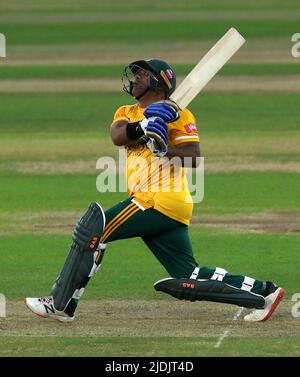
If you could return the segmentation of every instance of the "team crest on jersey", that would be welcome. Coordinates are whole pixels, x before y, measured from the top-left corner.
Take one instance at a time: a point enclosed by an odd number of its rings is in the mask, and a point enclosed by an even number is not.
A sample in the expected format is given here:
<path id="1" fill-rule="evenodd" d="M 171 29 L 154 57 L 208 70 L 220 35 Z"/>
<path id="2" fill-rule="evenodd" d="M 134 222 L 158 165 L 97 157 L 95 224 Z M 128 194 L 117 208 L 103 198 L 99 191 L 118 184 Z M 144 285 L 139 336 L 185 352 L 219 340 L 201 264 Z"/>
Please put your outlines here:
<path id="1" fill-rule="evenodd" d="M 167 69 L 165 73 L 166 73 L 167 77 L 170 79 L 172 79 L 174 75 L 173 71 L 171 69 Z"/>
<path id="2" fill-rule="evenodd" d="M 186 132 L 190 133 L 198 131 L 197 130 L 196 125 L 191 123 L 186 125 L 185 124 L 184 128 L 186 131 Z"/>

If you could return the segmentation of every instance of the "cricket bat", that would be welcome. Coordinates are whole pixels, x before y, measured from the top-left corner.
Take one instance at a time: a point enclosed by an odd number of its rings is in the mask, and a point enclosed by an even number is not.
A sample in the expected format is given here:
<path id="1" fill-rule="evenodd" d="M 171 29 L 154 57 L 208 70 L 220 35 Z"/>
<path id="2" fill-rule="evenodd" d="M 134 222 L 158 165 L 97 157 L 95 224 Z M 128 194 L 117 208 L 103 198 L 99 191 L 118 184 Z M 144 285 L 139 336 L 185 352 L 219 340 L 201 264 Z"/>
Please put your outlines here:
<path id="1" fill-rule="evenodd" d="M 170 99 L 178 105 L 181 110 L 188 106 L 191 102 L 200 92 L 205 86 L 226 63 L 238 50 L 245 42 L 245 40 L 235 28 L 230 28 L 226 33 L 206 54 L 185 78 L 170 97 Z"/>
<path id="2" fill-rule="evenodd" d="M 0 57 L 6 57 L 6 44 L 5 37 L 4 35 L 0 33 Z"/>

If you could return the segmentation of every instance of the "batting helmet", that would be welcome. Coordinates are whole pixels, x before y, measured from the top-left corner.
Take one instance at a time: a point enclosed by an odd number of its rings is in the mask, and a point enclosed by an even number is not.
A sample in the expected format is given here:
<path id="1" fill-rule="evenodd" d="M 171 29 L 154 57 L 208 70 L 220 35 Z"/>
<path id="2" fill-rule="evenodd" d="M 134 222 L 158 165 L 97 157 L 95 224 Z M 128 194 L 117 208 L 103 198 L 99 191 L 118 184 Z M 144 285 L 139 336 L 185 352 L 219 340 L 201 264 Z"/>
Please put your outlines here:
<path id="1" fill-rule="evenodd" d="M 157 90 L 159 86 L 165 91 L 167 99 L 173 93 L 176 87 L 176 76 L 173 70 L 165 61 L 158 59 L 151 59 L 147 60 L 141 60 L 135 61 L 129 64 L 125 69 L 123 76 L 124 89 L 127 93 L 131 94 L 132 87 L 132 83 L 128 76 L 128 69 L 133 75 L 141 68 L 151 73 L 150 78 L 149 86 L 145 91 L 152 90 Z M 126 86 L 124 78 L 127 78 L 127 83 L 129 80 L 129 85 Z"/>

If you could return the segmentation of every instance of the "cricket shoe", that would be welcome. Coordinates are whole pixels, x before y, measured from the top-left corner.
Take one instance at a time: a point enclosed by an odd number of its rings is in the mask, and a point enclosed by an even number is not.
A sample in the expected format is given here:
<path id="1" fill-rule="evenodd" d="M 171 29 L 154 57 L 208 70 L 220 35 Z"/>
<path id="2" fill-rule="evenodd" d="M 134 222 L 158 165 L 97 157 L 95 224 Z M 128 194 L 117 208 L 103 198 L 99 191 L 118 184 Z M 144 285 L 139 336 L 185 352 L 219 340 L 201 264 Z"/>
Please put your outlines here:
<path id="1" fill-rule="evenodd" d="M 267 282 L 268 291 L 266 295 L 265 296 L 265 305 L 263 309 L 257 309 L 252 312 L 244 317 L 244 320 L 250 322 L 263 322 L 269 319 L 273 313 L 276 309 L 283 297 L 285 293 L 284 289 L 280 287 L 277 286 L 271 282 Z"/>
<path id="2" fill-rule="evenodd" d="M 60 311 L 56 310 L 54 306 L 53 297 L 51 296 L 47 296 L 49 297 L 31 298 L 25 298 L 24 302 L 27 307 L 34 313 L 39 316 L 55 320 L 62 322 L 70 322 L 74 320 L 74 316 L 70 316 L 66 313 L 64 311 Z"/>

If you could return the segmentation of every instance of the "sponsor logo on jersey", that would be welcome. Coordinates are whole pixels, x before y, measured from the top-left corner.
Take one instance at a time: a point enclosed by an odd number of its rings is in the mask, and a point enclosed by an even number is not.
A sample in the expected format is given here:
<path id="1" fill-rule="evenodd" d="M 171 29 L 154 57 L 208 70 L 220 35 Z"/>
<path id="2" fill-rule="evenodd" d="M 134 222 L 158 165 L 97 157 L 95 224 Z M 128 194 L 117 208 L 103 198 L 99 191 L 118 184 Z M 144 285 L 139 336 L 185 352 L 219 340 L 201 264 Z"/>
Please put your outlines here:
<path id="1" fill-rule="evenodd" d="M 196 132 L 197 130 L 196 125 L 191 123 L 184 126 L 185 131 L 189 133 Z"/>

